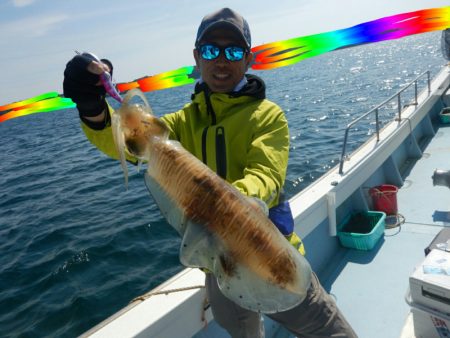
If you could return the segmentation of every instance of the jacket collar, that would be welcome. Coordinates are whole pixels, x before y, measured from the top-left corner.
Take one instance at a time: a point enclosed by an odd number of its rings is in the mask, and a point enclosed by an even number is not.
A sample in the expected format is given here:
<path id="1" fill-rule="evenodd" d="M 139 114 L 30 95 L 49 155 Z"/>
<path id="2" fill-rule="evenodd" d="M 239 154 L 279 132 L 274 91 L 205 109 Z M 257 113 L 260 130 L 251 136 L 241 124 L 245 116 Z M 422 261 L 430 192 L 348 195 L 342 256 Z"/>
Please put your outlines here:
<path id="1" fill-rule="evenodd" d="M 233 91 L 233 92 L 237 92 L 241 90 L 248 82 L 246 76 L 244 76 L 241 80 L 236 86 Z M 200 85 L 204 82 L 201 76 L 197 83 Z"/>
<path id="2" fill-rule="evenodd" d="M 232 97 L 249 96 L 258 99 L 265 99 L 265 84 L 263 80 L 257 76 L 252 74 L 246 74 L 244 79 L 239 83 L 237 87 L 238 91 L 234 91 L 226 94 Z M 216 93 L 211 93 L 210 89 L 205 82 L 199 81 L 195 86 L 195 90 L 192 96 L 192 101 L 196 95 L 203 92 L 208 96 Z M 241 87 L 240 84 L 244 84 Z"/>
<path id="3" fill-rule="evenodd" d="M 243 108 L 241 106 L 256 100 L 261 100 L 265 98 L 265 84 L 260 78 L 254 75 L 246 75 L 247 82 L 238 92 L 222 93 L 212 93 L 206 83 L 197 83 L 195 87 L 195 92 L 192 96 L 192 100 L 193 104 L 197 105 L 200 114 L 208 118 L 211 124 L 214 125 L 220 121 L 223 117 L 236 112 Z"/>

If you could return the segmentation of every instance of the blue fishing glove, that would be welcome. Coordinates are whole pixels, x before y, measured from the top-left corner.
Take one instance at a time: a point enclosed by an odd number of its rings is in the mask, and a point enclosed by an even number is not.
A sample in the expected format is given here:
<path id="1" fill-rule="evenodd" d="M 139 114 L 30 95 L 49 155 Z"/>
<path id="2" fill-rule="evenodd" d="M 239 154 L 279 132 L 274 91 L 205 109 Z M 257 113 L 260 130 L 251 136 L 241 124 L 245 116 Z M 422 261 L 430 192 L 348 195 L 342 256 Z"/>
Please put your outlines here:
<path id="1" fill-rule="evenodd" d="M 283 195 L 280 195 L 280 200 L 279 204 L 269 209 L 269 216 L 270 220 L 274 223 L 281 233 L 286 236 L 292 234 L 294 227 L 294 221 L 289 203 L 289 202 L 285 200 Z"/>
<path id="2" fill-rule="evenodd" d="M 289 202 L 284 199 L 284 194 L 282 193 L 279 200 L 279 204 L 269 209 L 269 218 L 290 243 L 292 245 L 304 256 L 305 254 L 305 250 L 304 245 L 301 239 L 294 231 L 294 221 L 292 213 Z"/>

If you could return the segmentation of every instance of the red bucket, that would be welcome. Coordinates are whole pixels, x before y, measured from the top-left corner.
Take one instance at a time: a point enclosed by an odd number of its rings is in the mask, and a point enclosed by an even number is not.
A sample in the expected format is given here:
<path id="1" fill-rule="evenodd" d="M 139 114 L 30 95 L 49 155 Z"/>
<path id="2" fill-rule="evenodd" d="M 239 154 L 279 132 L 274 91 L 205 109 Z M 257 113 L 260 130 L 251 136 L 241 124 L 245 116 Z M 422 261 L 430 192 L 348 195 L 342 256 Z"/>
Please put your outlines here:
<path id="1" fill-rule="evenodd" d="M 372 199 L 374 210 L 384 212 L 388 215 L 396 215 L 398 212 L 397 199 L 397 195 L 398 187 L 391 185 L 382 185 L 371 188 L 369 192 Z"/>

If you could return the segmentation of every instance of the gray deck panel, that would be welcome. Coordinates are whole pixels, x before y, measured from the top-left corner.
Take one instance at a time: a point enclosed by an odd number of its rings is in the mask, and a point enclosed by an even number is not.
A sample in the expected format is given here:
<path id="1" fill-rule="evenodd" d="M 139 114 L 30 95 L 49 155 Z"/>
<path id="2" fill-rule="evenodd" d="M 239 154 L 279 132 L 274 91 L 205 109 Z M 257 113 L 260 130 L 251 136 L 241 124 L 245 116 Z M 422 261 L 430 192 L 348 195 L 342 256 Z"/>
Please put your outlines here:
<path id="1" fill-rule="evenodd" d="M 364 338 L 399 337 L 404 322 L 408 313 L 409 308 L 404 299 L 408 286 L 408 278 L 414 268 L 424 257 L 424 247 L 433 239 L 439 228 L 434 226 L 434 231 L 416 231 L 417 225 L 403 224 L 399 233 L 397 229 L 387 230 L 385 234 L 396 233 L 395 235 L 385 236 L 372 251 L 368 252 L 353 250 L 348 250 L 339 267 L 340 274 L 331 286 L 330 292 L 336 299 L 338 305 L 359 336 Z M 325 287 L 329 287 L 325 281 Z"/>
<path id="2" fill-rule="evenodd" d="M 415 165 L 410 175 L 406 178 L 404 186 L 400 190 L 397 197 L 398 198 L 399 212 L 405 216 L 406 220 L 417 223 L 440 225 L 441 226 L 450 225 L 450 189 L 442 186 L 433 186 L 432 180 L 432 176 L 435 169 L 439 169 L 450 170 L 450 128 L 446 127 L 439 129 L 436 135 L 424 150 L 424 155 Z"/>

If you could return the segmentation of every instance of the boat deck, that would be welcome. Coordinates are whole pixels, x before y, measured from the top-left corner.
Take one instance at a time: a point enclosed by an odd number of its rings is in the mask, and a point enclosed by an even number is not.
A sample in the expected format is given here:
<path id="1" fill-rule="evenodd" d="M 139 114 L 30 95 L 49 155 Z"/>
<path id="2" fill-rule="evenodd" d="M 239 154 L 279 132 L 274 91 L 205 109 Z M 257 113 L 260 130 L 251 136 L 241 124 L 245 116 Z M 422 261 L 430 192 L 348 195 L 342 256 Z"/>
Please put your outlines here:
<path id="1" fill-rule="evenodd" d="M 337 267 L 321 277 L 323 285 L 335 298 L 339 307 L 360 337 L 367 338 L 399 338 L 414 337 L 406 326 L 402 335 L 403 328 L 408 316 L 409 308 L 404 298 L 408 288 L 410 275 L 414 269 L 424 258 L 424 249 L 444 226 L 450 225 L 450 191 L 448 187 L 434 186 L 431 178 L 435 169 L 450 170 L 450 126 L 441 125 L 436 135 L 425 148 L 423 156 L 415 163 L 409 173 L 405 174 L 405 183 L 398 193 L 397 197 L 399 214 L 405 217 L 405 223 L 398 227 L 385 230 L 385 236 L 372 251 L 367 252 L 343 248 L 330 265 Z"/>

